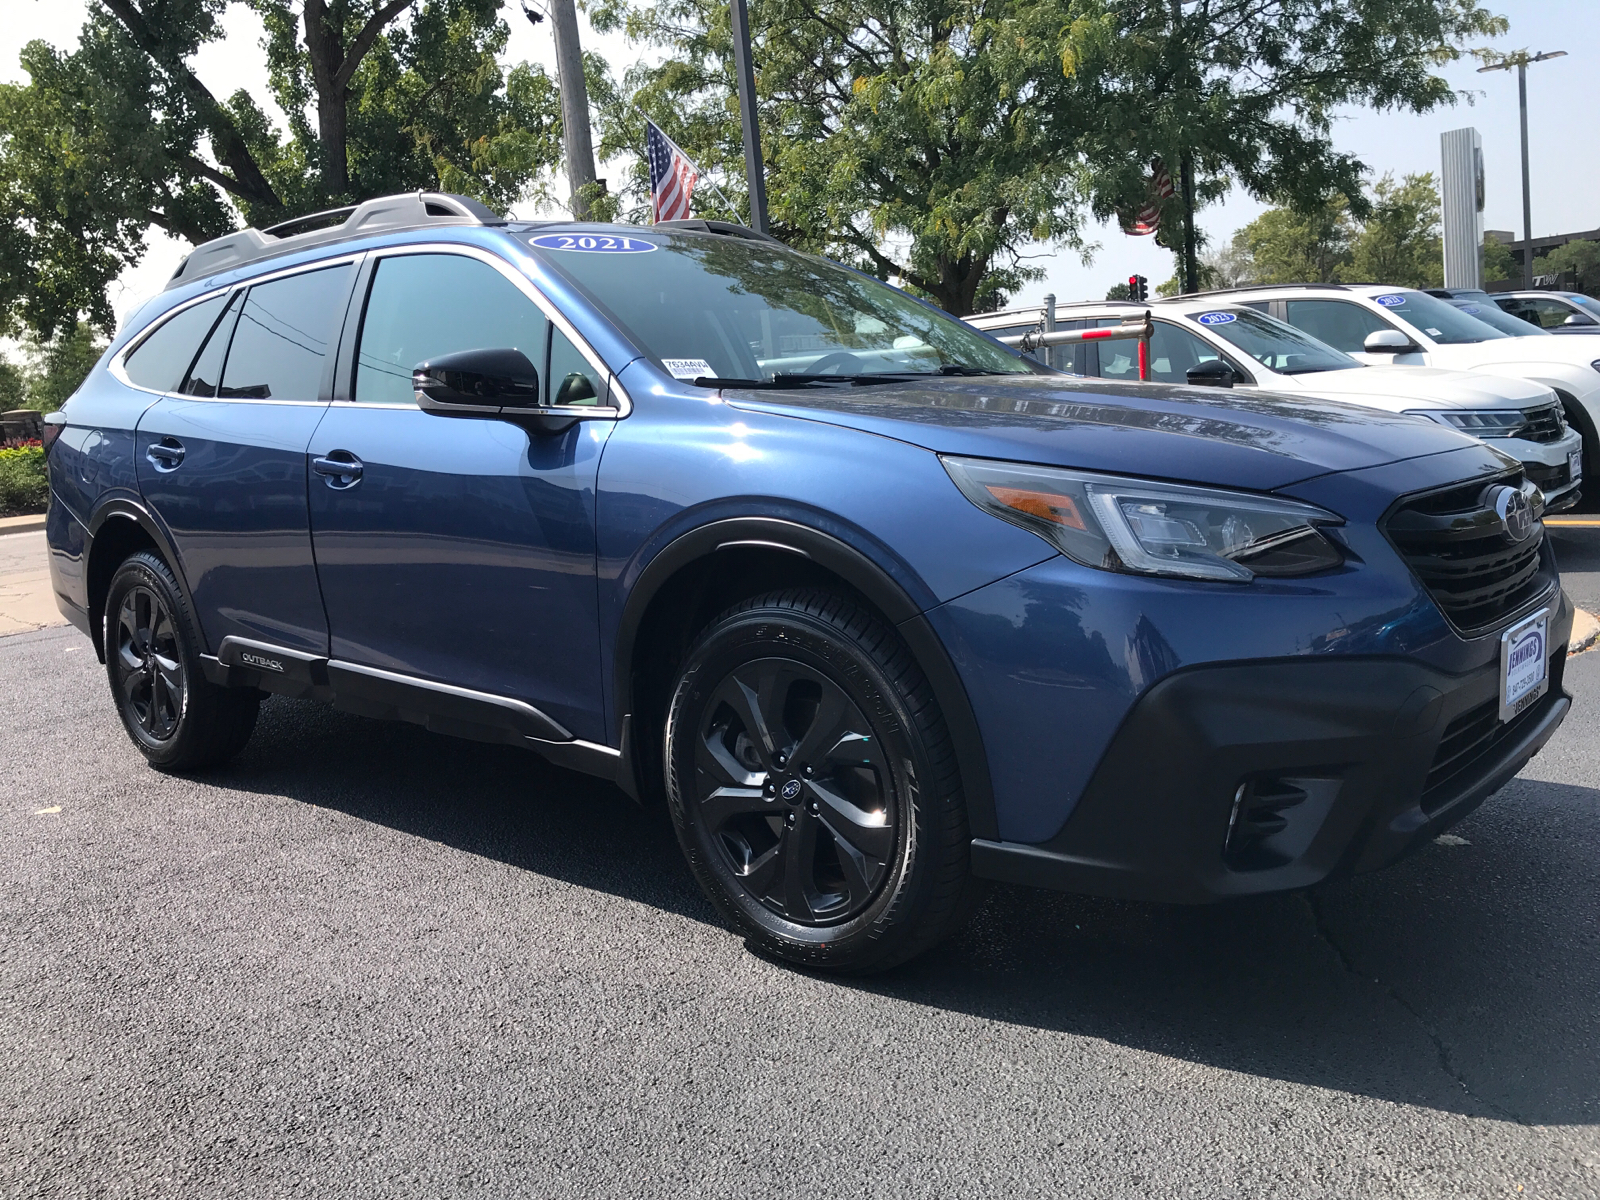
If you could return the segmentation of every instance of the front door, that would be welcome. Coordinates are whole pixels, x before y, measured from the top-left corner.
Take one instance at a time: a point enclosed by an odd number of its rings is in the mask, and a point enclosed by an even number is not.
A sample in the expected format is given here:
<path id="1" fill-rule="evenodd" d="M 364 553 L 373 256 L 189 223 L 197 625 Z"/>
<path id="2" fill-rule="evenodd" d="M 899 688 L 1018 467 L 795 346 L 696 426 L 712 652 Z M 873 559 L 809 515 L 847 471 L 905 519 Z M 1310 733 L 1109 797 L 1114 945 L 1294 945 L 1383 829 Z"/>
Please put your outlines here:
<path id="1" fill-rule="evenodd" d="M 229 636 L 273 644 L 314 655 L 327 654 L 327 631 L 313 562 L 307 501 L 306 447 L 324 411 L 334 346 L 352 287 L 353 265 L 348 262 L 275 279 L 236 291 L 173 394 L 161 398 L 140 418 L 136 438 L 138 479 L 143 496 L 170 531 L 192 593 L 199 620 L 212 653 Z M 126 365 L 132 377 L 145 350 L 140 347 Z"/>
<path id="2" fill-rule="evenodd" d="M 395 253 L 376 260 L 357 306 L 360 330 L 349 370 L 309 447 L 313 539 L 335 660 L 530 703 L 581 740 L 604 741 L 598 642 L 594 483 L 610 421 L 580 422 L 557 435 L 540 435 L 499 420 L 445 418 L 425 413 L 414 402 L 410 372 L 423 360 L 456 351 L 486 348 L 519 348 L 539 369 L 543 385 L 571 404 L 605 396 L 606 374 L 550 323 L 515 272 L 466 253 Z"/>

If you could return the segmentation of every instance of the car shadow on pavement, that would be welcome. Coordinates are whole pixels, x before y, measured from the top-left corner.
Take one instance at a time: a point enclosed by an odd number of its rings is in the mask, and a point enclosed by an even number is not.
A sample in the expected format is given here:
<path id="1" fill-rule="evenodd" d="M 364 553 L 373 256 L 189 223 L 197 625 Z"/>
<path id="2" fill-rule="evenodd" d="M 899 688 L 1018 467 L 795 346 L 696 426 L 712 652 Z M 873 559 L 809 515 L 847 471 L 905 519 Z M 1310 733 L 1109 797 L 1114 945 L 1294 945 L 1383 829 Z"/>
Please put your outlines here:
<path id="1" fill-rule="evenodd" d="M 1095 1039 L 1164 1057 L 1405 1104 L 1535 1124 L 1600 1123 L 1600 871 L 1583 850 L 1600 845 L 1600 789 L 1518 779 L 1456 830 L 1463 844 L 1433 845 L 1395 867 L 1307 892 L 1196 908 L 1129 903 L 997 885 L 951 943 L 883 977 L 830 979 L 831 986 L 1038 1030 Z M 558 769 L 517 748 L 472 743 L 294 702 L 273 700 L 246 752 L 214 778 L 222 786 L 287 796 L 517 867 L 712 924 L 718 921 L 684 864 L 664 813 L 636 805 L 607 783 Z"/>

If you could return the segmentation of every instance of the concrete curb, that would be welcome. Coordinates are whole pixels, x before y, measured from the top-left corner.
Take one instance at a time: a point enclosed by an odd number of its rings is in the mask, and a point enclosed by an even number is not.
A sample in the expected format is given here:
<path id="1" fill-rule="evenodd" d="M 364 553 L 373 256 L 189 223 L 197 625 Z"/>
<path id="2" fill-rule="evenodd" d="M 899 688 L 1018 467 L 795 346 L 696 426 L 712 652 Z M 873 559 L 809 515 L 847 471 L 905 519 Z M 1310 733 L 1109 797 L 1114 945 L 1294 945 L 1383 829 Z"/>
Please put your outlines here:
<path id="1" fill-rule="evenodd" d="M 31 532 L 44 529 L 46 525 L 46 514 L 40 513 L 0 518 L 0 536 L 13 533 Z"/>
<path id="2" fill-rule="evenodd" d="M 1600 640 L 1600 619 L 1585 610 L 1577 609 L 1575 615 L 1568 650 L 1569 656 L 1583 652 L 1594 647 Z"/>

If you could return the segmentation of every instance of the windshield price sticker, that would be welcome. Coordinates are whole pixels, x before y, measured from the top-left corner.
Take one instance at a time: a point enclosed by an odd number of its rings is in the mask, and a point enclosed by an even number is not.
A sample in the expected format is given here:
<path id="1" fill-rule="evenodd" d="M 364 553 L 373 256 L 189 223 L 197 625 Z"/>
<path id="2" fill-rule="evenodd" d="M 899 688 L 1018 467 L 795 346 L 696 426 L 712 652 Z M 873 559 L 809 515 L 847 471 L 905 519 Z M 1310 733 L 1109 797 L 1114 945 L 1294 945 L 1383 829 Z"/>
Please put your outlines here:
<path id="1" fill-rule="evenodd" d="M 1386 307 L 1396 307 L 1403 306 L 1406 302 L 1404 296 L 1395 294 L 1387 294 L 1374 297 L 1375 302 Z"/>
<path id="2" fill-rule="evenodd" d="M 693 380 L 699 378 L 717 378 L 716 373 L 707 361 L 702 359 L 690 359 L 668 358 L 661 361 L 675 380 Z"/>
<path id="3" fill-rule="evenodd" d="M 1548 688 L 1547 635 L 1550 613 L 1547 611 L 1505 633 L 1502 638 L 1501 669 L 1502 691 L 1499 715 L 1502 721 L 1510 720 L 1524 711 L 1540 698 Z"/>
<path id="4" fill-rule="evenodd" d="M 657 250 L 658 246 L 642 239 L 626 236 L 552 233 L 530 238 L 530 245 L 544 249 L 599 253 L 645 253 Z"/>
<path id="5" fill-rule="evenodd" d="M 1222 325 L 1236 321 L 1238 317 L 1234 313 L 1219 311 L 1200 314 L 1196 319 L 1201 325 L 1211 326 Z"/>

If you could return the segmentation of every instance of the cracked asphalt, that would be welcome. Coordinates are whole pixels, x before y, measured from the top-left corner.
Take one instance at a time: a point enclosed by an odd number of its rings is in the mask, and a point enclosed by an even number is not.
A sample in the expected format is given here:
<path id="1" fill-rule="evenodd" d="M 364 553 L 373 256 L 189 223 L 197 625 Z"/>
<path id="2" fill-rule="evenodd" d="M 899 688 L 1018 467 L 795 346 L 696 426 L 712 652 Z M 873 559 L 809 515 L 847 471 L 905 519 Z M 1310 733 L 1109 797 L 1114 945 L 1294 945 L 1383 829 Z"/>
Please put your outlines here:
<path id="1" fill-rule="evenodd" d="M 1600 651 L 1568 663 L 1576 709 L 1548 750 L 1454 833 L 1398 867 L 1313 892 L 1206 909 L 1171 909 L 997 888 L 959 939 L 898 973 L 865 982 L 812 977 L 755 958 L 719 926 L 685 870 L 663 816 L 641 811 L 612 789 L 512 749 L 474 745 L 275 698 L 238 761 L 201 778 L 166 777 L 146 768 L 116 722 L 88 641 L 70 628 L 0 638 L 0 731 L 0 1194 L 9 1197 L 808 1197 L 1591 1197 L 1600 1183 Z"/>

